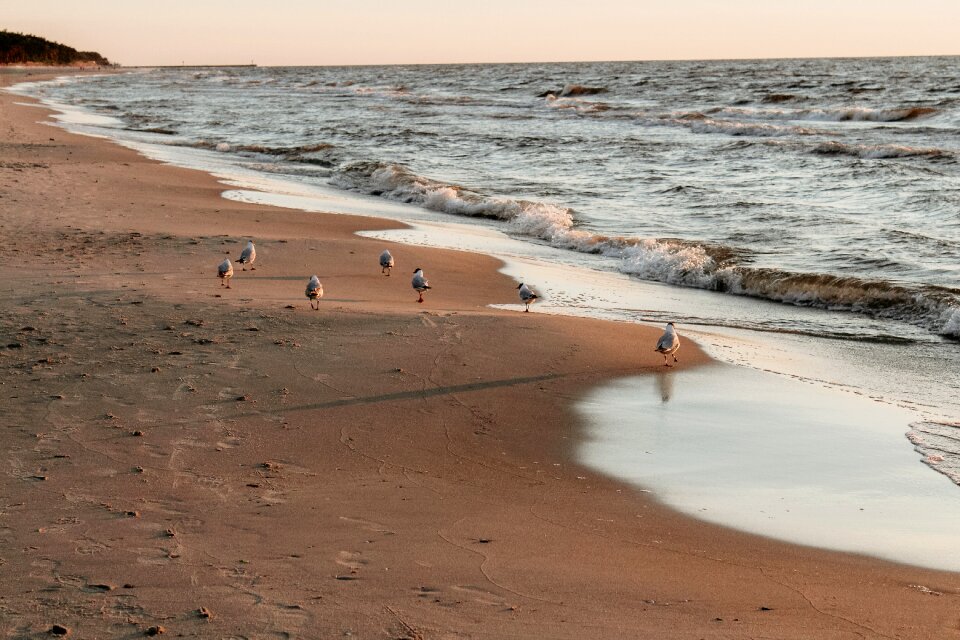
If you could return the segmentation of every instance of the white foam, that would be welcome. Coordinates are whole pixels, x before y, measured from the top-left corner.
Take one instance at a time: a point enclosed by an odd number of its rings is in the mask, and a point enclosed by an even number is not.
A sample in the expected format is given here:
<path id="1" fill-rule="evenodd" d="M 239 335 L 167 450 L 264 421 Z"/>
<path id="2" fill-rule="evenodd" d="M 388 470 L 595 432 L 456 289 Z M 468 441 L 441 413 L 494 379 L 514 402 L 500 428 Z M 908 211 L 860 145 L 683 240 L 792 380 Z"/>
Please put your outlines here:
<path id="1" fill-rule="evenodd" d="M 693 246 L 650 239 L 645 239 L 634 245 L 623 249 L 622 255 L 623 271 L 643 278 L 701 288 L 713 288 L 717 280 L 717 265 L 701 246 Z"/>

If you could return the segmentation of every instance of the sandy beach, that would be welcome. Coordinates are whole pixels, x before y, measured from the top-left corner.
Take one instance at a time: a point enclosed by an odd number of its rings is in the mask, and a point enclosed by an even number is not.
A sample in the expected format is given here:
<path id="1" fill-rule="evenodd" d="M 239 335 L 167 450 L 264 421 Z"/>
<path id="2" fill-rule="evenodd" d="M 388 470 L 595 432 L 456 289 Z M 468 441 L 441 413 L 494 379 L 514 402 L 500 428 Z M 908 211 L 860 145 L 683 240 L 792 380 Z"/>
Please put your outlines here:
<path id="1" fill-rule="evenodd" d="M 582 433 L 572 406 L 586 391 L 612 378 L 662 370 L 663 359 L 652 350 L 661 328 L 493 309 L 490 304 L 517 303 L 515 284 L 486 256 L 387 243 L 356 236 L 356 230 L 395 227 L 387 220 L 273 209 L 222 200 L 223 186 L 207 174 L 165 166 L 104 140 L 77 136 L 46 124 L 48 112 L 19 97 L 0 92 L 0 308 L 3 480 L 0 492 L 0 629 L 8 638 L 46 638 L 57 624 L 72 637 L 136 637 L 155 634 L 208 638 L 960 638 L 960 576 L 782 543 L 695 521 L 658 504 L 647 494 L 577 466 L 572 455 Z M 257 242 L 256 270 L 236 269 L 230 290 L 220 286 L 215 267 L 225 257 L 236 258 L 249 238 Z M 419 265 L 434 287 L 419 306 L 408 278 Z M 326 289 L 318 311 L 312 311 L 303 291 L 313 273 Z M 707 363 L 707 357 L 687 340 L 677 370 Z M 398 262 L 393 276 L 383 277 L 376 259 L 388 247 Z M 27 77 L 3 74 L 4 87 Z"/>

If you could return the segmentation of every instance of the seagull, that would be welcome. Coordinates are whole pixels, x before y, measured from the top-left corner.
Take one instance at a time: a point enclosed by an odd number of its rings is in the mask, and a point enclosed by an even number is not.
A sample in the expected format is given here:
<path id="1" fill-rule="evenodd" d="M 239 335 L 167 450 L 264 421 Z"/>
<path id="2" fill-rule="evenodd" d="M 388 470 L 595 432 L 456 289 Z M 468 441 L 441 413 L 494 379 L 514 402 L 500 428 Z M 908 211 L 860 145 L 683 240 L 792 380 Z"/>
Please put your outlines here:
<path id="1" fill-rule="evenodd" d="M 412 286 L 419 294 L 418 304 L 423 302 L 422 293 L 427 290 L 431 289 L 431 287 L 426 279 L 425 280 L 421 267 L 416 267 L 412 280 Z"/>
<path id="2" fill-rule="evenodd" d="M 227 288 L 230 288 L 229 280 L 233 275 L 233 267 L 228 257 L 218 266 L 218 277 L 222 279 L 221 286 L 225 284 Z"/>
<path id="3" fill-rule="evenodd" d="M 522 283 L 517 288 L 519 291 L 519 295 L 521 300 L 526 306 L 525 312 L 529 312 L 529 305 L 539 298 L 539 296 L 531 290 L 528 286 Z"/>
<path id="4" fill-rule="evenodd" d="M 666 325 L 664 334 L 660 337 L 654 350 L 664 355 L 664 366 L 673 366 L 668 364 L 667 355 L 673 355 L 674 362 L 679 362 L 675 354 L 680 346 L 680 340 L 675 330 L 673 321 Z"/>
<path id="5" fill-rule="evenodd" d="M 243 264 L 251 264 L 251 270 L 256 270 L 252 265 L 256 259 L 256 250 L 252 240 L 247 242 L 248 243 L 237 260 L 238 263 Z M 242 270 L 246 270 L 245 266 Z"/>
<path id="6" fill-rule="evenodd" d="M 311 307 L 315 310 L 319 310 L 319 300 L 323 295 L 323 288 L 317 275 L 312 275 L 308 283 L 305 292 L 306 297 L 310 300 Z M 314 301 L 316 301 L 316 305 L 314 308 Z"/>
<path id="7" fill-rule="evenodd" d="M 393 257 L 389 250 L 385 250 L 380 254 L 379 261 L 380 265 L 382 269 L 382 273 L 384 273 L 388 276 L 390 276 L 390 271 L 394 266 L 395 262 Z"/>

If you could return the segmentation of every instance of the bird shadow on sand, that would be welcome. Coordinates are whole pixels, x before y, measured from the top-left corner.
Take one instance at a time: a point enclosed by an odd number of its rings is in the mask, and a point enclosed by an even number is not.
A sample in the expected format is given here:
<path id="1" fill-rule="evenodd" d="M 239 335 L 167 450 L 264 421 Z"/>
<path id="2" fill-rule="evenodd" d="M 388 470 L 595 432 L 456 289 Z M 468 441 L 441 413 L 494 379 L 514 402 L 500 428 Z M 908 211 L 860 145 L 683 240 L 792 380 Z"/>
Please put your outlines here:
<path id="1" fill-rule="evenodd" d="M 276 413 L 292 412 L 385 402 L 413 399 L 424 399 L 437 396 L 528 384 L 565 377 L 566 374 L 546 374 L 538 376 L 521 377 L 490 381 L 438 387 L 430 389 L 401 392 L 362 397 L 348 398 L 326 402 L 286 407 L 270 410 Z M 260 414 L 251 413 L 249 414 L 240 414 L 234 417 L 248 417 Z"/>

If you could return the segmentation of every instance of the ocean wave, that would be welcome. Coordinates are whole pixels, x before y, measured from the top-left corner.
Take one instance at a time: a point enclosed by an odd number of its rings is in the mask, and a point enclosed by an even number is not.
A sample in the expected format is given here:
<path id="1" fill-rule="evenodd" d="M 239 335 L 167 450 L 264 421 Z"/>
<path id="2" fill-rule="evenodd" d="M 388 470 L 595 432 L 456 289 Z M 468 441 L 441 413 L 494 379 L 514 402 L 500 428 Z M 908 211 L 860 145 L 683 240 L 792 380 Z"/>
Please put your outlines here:
<path id="1" fill-rule="evenodd" d="M 551 94 L 547 96 L 545 104 L 550 108 L 559 109 L 570 109 L 582 114 L 587 114 L 604 112 L 610 110 L 611 106 L 603 102 L 589 101 L 576 98 L 557 97 Z"/>
<path id="2" fill-rule="evenodd" d="M 337 168 L 331 181 L 337 187 L 408 203 L 417 204 L 429 209 L 455 215 L 510 221 L 531 231 L 539 229 L 547 235 L 553 226 L 573 227 L 573 210 L 544 203 L 483 195 L 460 186 L 441 182 L 418 175 L 399 164 L 372 162 L 355 162 Z"/>
<path id="3" fill-rule="evenodd" d="M 576 227 L 574 210 L 555 204 L 485 195 L 469 189 L 419 176 L 402 165 L 374 162 L 358 162 L 340 167 L 333 173 L 331 182 L 338 187 L 422 206 L 428 209 L 453 215 L 488 218 L 509 223 L 512 232 L 540 240 L 557 247 L 587 253 L 601 254 L 620 260 L 620 271 L 645 279 L 671 284 L 753 297 L 795 305 L 858 313 L 876 318 L 895 319 L 924 327 L 944 336 L 960 339 L 960 292 L 929 287 L 925 290 L 916 290 L 886 282 L 823 274 L 797 273 L 742 265 L 743 253 L 732 247 L 665 238 L 634 238 L 601 235 Z"/>
<path id="4" fill-rule="evenodd" d="M 871 317 L 898 320 L 926 328 L 946 337 L 960 339 L 960 297 L 953 291 L 934 288 L 917 290 L 883 281 L 876 281 L 826 274 L 797 273 L 738 265 L 734 259 L 735 254 L 721 253 L 700 245 L 675 241 L 645 240 L 623 250 L 624 271 L 644 278 L 673 284 L 742 295 L 795 305 L 858 313 Z"/>
<path id="5" fill-rule="evenodd" d="M 737 107 L 719 107 L 709 113 L 729 117 L 755 119 L 823 121 L 828 122 L 862 121 L 875 122 L 895 122 L 915 120 L 932 116 L 940 112 L 934 107 L 902 107 L 880 108 L 850 107 L 794 109 L 757 108 Z"/>
<path id="6" fill-rule="evenodd" d="M 601 86 L 587 86 L 575 84 L 568 84 L 558 90 L 549 89 L 537 95 L 537 97 L 547 98 L 551 96 L 556 97 L 564 97 L 588 95 L 595 95 L 609 92 L 608 88 Z"/>
<path id="7" fill-rule="evenodd" d="M 797 96 L 793 94 L 788 94 L 774 93 L 765 95 L 760 101 L 764 103 L 777 104 L 792 101 L 797 99 Z"/>
<path id="8" fill-rule="evenodd" d="M 744 122 L 715 119 L 699 112 L 692 112 L 670 117 L 658 117 L 652 118 L 642 115 L 640 121 L 647 126 L 670 126 L 685 127 L 695 133 L 708 134 L 723 134 L 733 136 L 775 137 L 792 136 L 804 136 L 821 134 L 821 131 L 803 127 L 757 122 Z"/>
<path id="9" fill-rule="evenodd" d="M 279 157 L 289 160 L 308 162 L 312 161 L 304 155 L 327 152 L 335 148 L 332 144 L 322 143 L 284 147 L 276 147 L 254 144 L 233 144 L 223 141 L 217 142 L 201 139 L 184 144 L 189 147 L 227 152 L 249 153 L 263 155 Z"/>
<path id="10" fill-rule="evenodd" d="M 954 156 L 950 152 L 935 148 L 922 148 L 888 144 L 884 145 L 873 145 L 849 144 L 836 141 L 827 141 L 816 145 L 811 149 L 812 153 L 823 155 L 845 155 L 867 159 L 882 159 L 912 157 L 921 156 L 937 158 L 948 158 Z"/>
<path id="11" fill-rule="evenodd" d="M 174 129 L 162 127 L 150 127 L 142 128 L 132 127 L 128 127 L 124 129 L 128 131 L 138 132 L 153 133 L 163 135 L 176 135 L 178 132 Z"/>
<path id="12" fill-rule="evenodd" d="M 756 136 L 760 137 L 767 136 L 814 135 L 820 132 L 808 128 L 791 126 L 775 125 L 764 123 L 748 123 L 708 119 L 683 122 L 692 131 L 696 133 L 717 133 L 735 136 Z"/>

